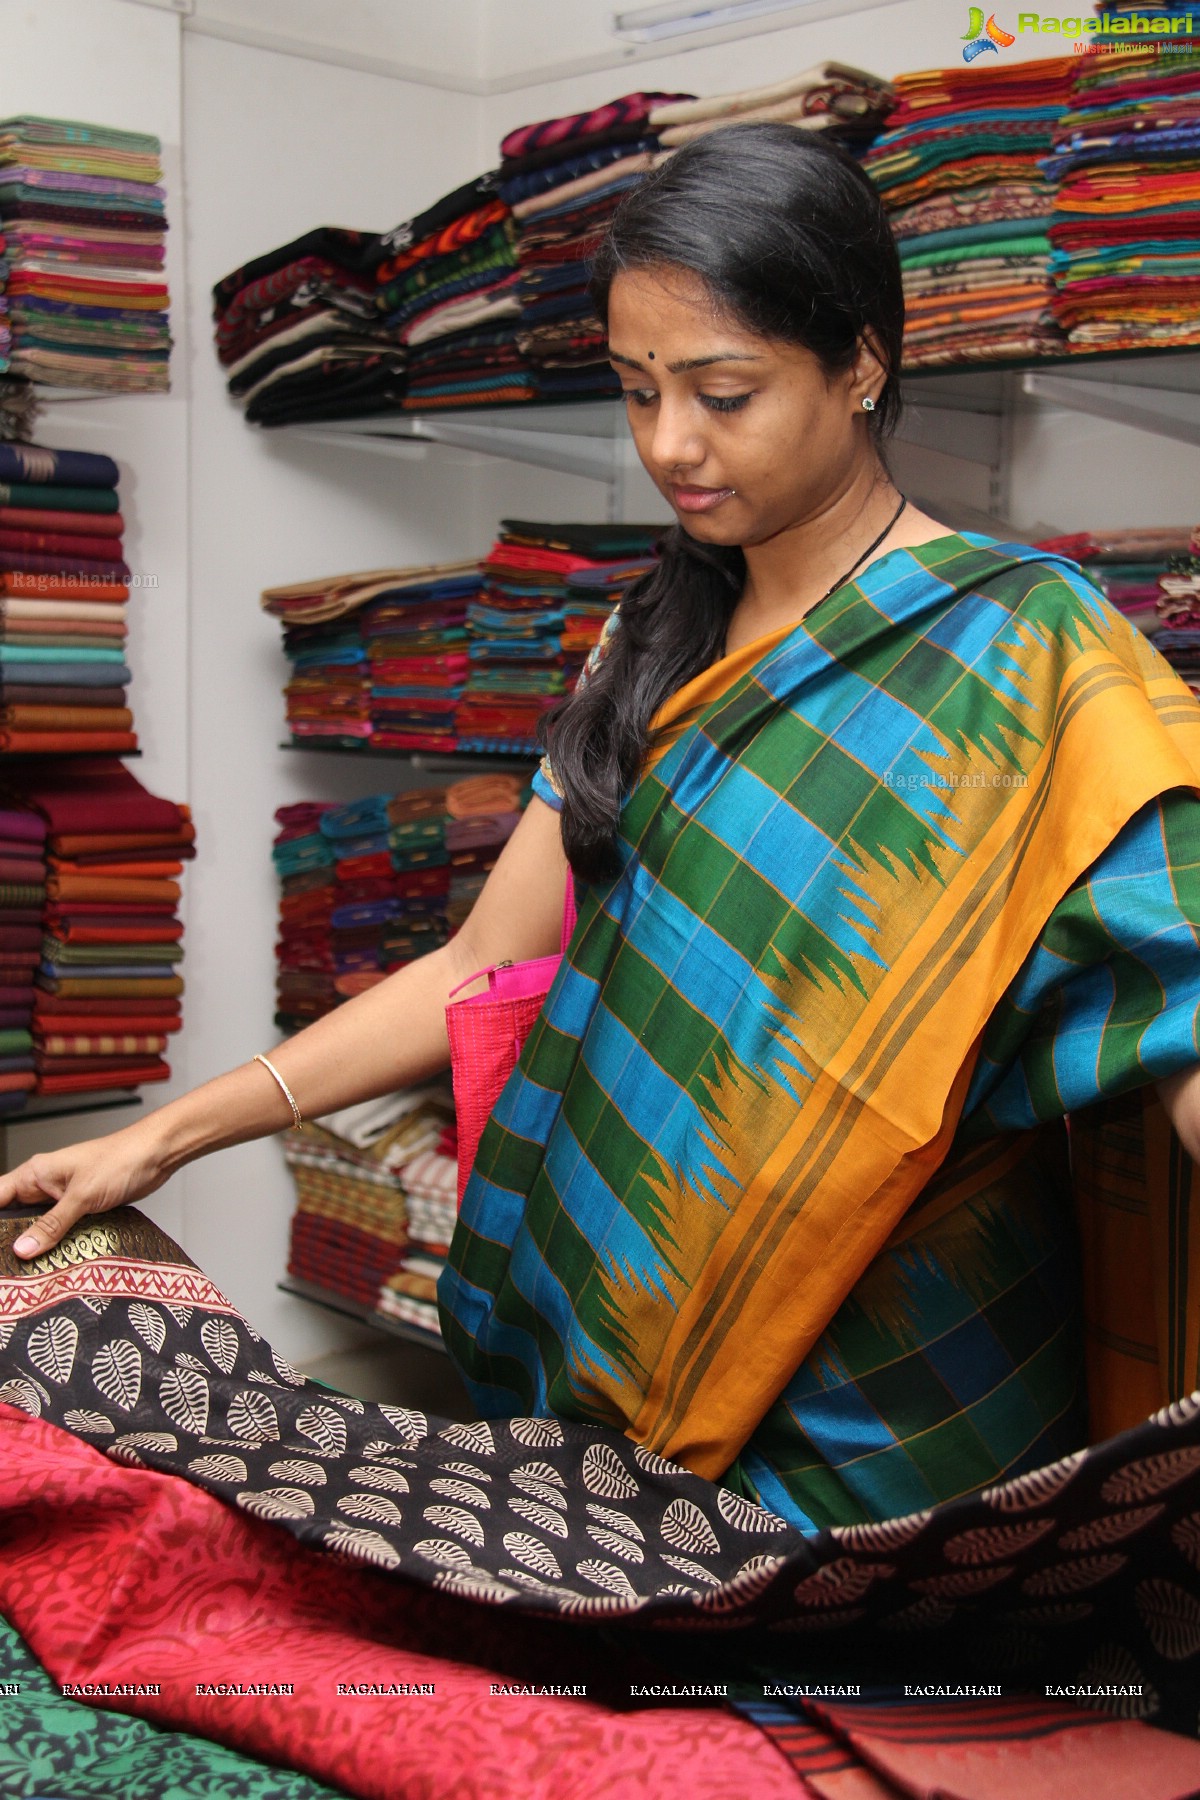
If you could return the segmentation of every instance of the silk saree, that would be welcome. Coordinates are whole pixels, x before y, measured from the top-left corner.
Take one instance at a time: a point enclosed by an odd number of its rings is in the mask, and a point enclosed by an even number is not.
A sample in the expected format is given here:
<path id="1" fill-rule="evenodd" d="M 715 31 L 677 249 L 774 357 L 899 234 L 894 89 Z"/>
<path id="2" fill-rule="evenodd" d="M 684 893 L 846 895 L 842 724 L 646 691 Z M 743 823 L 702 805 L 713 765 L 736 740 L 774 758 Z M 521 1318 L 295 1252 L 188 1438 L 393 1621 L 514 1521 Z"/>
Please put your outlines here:
<path id="1" fill-rule="evenodd" d="M 1088 1343 L 1093 1427 L 1114 1431 L 1197 1386 L 1196 1227 L 1185 1182 L 1151 1206 L 1129 1163 L 1131 1123 L 1108 1117 L 1118 1098 L 1199 1060 L 1200 709 L 1171 669 L 1064 559 L 952 535 L 881 558 L 800 624 L 717 662 L 660 709 L 649 759 L 622 812 L 618 878 L 585 894 L 568 957 L 482 1140 L 442 1288 L 444 1333 L 484 1414 L 541 1410 L 610 1426 L 808 1529 L 864 1522 L 939 1504 L 1080 1449 L 1090 1438 L 1083 1350 Z"/>

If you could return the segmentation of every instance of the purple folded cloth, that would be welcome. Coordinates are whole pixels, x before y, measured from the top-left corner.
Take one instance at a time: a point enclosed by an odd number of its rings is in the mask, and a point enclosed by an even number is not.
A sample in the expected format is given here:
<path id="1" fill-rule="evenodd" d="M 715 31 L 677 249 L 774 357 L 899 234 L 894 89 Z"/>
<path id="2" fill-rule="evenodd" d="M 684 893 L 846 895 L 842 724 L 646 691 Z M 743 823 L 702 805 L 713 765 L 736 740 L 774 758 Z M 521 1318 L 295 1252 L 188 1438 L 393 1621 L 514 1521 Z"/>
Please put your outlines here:
<path id="1" fill-rule="evenodd" d="M 448 819 L 445 829 L 445 843 L 447 851 L 452 852 L 477 848 L 501 847 L 512 833 L 519 821 L 520 813 L 513 812 L 494 815 L 483 815 L 462 819 Z"/>
<path id="2" fill-rule="evenodd" d="M 17 839 L 33 844 L 42 844 L 46 835 L 46 825 L 44 820 L 34 812 L 0 807 L 0 840 Z M 15 855 L 21 853 L 14 850 Z"/>

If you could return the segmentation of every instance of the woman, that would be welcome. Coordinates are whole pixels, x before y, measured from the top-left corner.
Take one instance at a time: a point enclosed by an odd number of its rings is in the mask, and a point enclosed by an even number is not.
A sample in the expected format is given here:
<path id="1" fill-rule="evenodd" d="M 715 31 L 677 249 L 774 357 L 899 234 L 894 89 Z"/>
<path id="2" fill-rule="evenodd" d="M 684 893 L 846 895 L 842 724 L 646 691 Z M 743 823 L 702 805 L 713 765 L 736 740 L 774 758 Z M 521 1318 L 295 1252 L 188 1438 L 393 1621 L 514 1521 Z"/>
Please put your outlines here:
<path id="1" fill-rule="evenodd" d="M 1155 1218 L 1105 1212 L 1082 1275 L 1063 1114 L 1154 1085 L 1190 1153 L 1199 1154 L 1200 711 L 1173 673 L 1068 562 L 948 532 L 896 492 L 879 445 L 896 414 L 903 314 L 899 269 L 883 210 L 855 163 L 815 136 L 782 125 L 725 128 L 677 153 L 624 202 L 598 258 L 594 286 L 641 460 L 678 517 L 658 569 L 623 600 L 576 693 L 558 712 L 534 798 L 458 937 L 279 1047 L 100 1142 L 34 1158 L 0 1181 L 0 1204 L 53 1200 L 14 1248 L 39 1257 L 82 1217 L 144 1198 L 190 1158 L 424 1079 L 447 1064 L 446 997 L 474 969 L 555 951 L 571 866 L 581 915 L 554 989 L 482 1140 L 442 1288 L 446 1340 L 487 1417 L 546 1414 L 610 1428 L 811 1532 L 926 1509 L 1052 1462 L 1195 1386 L 1194 1324 L 1176 1254 L 1173 1324 L 1109 1313 L 1109 1264 L 1159 1252 Z M 1103 1160 L 1078 1134 L 1074 1176 L 1094 1214 L 1106 1201 Z M 1084 1289 L 1098 1354 L 1090 1425 L 1084 1393 Z"/>

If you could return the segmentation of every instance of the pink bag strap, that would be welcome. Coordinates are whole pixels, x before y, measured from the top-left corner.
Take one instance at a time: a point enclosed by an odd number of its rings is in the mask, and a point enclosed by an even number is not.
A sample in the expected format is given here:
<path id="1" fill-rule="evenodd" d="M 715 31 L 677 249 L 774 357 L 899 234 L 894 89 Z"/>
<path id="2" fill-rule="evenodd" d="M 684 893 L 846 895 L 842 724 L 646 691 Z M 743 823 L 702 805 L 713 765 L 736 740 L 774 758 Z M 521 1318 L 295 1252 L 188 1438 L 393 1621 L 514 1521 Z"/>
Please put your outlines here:
<path id="1" fill-rule="evenodd" d="M 560 948 L 561 955 L 565 953 L 577 919 L 574 876 L 568 867 L 565 893 Z M 465 978 L 448 992 L 447 998 L 451 999 L 465 987 L 498 968 L 512 966 L 511 962 L 484 967 Z"/>

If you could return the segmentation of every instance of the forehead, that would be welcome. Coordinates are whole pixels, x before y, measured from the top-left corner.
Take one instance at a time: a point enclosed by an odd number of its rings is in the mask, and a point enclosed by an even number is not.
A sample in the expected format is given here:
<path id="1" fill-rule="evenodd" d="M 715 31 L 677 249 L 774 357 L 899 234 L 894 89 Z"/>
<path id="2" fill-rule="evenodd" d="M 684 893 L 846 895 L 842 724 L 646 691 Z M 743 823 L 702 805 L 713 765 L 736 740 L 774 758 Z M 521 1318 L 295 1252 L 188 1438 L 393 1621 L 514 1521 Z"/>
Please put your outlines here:
<path id="1" fill-rule="evenodd" d="M 651 331 L 657 343 L 686 342 L 692 352 L 719 339 L 723 348 L 750 350 L 762 355 L 770 342 L 747 328 L 722 307 L 708 285 L 694 272 L 669 265 L 625 270 L 616 276 L 610 289 L 608 304 L 610 339 L 614 347 L 625 348 L 627 337 L 644 350 L 641 340 Z"/>

